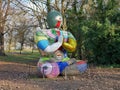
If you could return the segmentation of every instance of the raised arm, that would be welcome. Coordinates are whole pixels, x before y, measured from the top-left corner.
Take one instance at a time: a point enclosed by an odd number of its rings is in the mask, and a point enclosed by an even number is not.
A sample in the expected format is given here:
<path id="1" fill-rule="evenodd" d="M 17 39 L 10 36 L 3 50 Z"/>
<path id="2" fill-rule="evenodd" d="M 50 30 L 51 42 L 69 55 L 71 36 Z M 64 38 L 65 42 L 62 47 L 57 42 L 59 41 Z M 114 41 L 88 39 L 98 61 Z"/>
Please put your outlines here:
<path id="1" fill-rule="evenodd" d="M 41 32 L 43 31 L 38 31 L 37 33 L 36 31 L 35 37 L 35 41 L 39 49 L 43 50 L 44 51 L 50 53 L 50 52 L 54 52 L 62 45 L 63 41 L 63 36 L 62 35 L 58 37 L 58 41 L 51 44 L 48 42 L 50 42 L 47 37 L 44 33 Z"/>

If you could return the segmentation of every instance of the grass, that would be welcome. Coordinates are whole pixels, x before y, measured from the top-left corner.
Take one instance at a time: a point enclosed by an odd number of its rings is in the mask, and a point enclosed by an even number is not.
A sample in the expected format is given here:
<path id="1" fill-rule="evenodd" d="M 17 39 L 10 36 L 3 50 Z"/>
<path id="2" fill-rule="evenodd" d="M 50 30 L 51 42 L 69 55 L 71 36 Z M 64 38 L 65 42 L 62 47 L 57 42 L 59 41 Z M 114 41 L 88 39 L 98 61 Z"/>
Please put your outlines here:
<path id="1" fill-rule="evenodd" d="M 23 51 L 25 52 L 22 52 L 22 54 L 17 53 L 19 52 L 5 53 L 8 55 L 6 56 L 0 56 L 0 61 L 11 62 L 21 63 L 30 64 L 34 62 L 38 61 L 38 60 L 40 56 L 39 52 L 36 52 L 32 53 L 27 51 Z"/>
<path id="2" fill-rule="evenodd" d="M 22 54 L 19 54 L 19 51 L 12 51 L 12 53 L 7 53 L 6 52 L 7 56 L 0 56 L 0 61 L 11 62 L 20 63 L 29 64 L 36 65 L 36 64 L 38 61 L 40 57 L 40 53 L 38 51 L 34 51 L 34 53 L 33 53 L 30 51 L 22 51 Z M 96 67 L 103 68 L 120 68 L 120 64 L 113 64 L 111 65 L 100 65 Z"/>

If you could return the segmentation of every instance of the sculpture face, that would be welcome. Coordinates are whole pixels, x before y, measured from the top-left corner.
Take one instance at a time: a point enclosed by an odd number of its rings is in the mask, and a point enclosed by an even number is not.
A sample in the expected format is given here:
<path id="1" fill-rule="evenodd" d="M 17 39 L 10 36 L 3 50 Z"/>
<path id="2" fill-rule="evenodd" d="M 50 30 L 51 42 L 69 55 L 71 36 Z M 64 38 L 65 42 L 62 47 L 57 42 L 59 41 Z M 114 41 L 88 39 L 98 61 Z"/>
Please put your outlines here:
<path id="1" fill-rule="evenodd" d="M 59 50 L 57 50 L 54 54 L 55 59 L 59 61 L 62 61 L 64 57 L 63 53 Z"/>
<path id="2" fill-rule="evenodd" d="M 60 28 L 62 23 L 62 16 L 59 12 L 54 10 L 54 11 L 49 12 L 47 16 L 47 21 L 49 28 Z"/>

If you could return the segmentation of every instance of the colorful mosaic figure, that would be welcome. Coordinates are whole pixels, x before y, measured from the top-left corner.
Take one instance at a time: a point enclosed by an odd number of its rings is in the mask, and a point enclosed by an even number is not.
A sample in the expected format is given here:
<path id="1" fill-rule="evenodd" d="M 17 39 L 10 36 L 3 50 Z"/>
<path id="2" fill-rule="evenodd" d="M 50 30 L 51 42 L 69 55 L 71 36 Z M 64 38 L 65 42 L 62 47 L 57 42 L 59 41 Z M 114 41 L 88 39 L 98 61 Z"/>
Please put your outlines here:
<path id="1" fill-rule="evenodd" d="M 50 29 L 39 30 L 36 34 L 34 38 L 35 38 L 35 41 L 39 49 L 49 54 L 47 55 L 49 56 L 41 56 L 37 66 L 38 67 L 38 71 L 39 71 L 47 77 L 54 78 L 52 77 L 56 77 L 61 73 L 62 73 L 65 68 L 71 64 L 74 63 L 74 60 L 72 60 L 68 57 L 67 52 L 74 52 L 76 49 L 77 44 L 76 40 L 72 34 L 70 32 L 63 30 L 60 29 L 62 22 L 62 16 L 58 11 L 52 10 L 54 11 L 49 12 L 47 16 L 47 22 Z"/>

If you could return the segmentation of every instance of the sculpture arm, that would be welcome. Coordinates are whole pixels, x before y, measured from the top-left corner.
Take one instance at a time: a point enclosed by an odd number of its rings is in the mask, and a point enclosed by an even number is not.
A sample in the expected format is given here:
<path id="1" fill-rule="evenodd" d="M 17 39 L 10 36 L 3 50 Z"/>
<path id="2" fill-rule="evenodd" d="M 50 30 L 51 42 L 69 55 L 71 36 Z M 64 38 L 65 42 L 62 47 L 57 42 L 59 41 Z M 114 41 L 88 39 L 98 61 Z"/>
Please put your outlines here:
<path id="1" fill-rule="evenodd" d="M 63 41 L 63 36 L 59 36 L 58 39 L 58 41 L 50 45 L 48 43 L 48 45 L 45 49 L 44 51 L 47 52 L 56 52 L 54 51 L 58 50 L 58 47 L 59 49 L 62 45 Z"/>
<path id="2" fill-rule="evenodd" d="M 69 52 L 74 52 L 76 49 L 77 44 L 76 40 L 73 35 L 69 32 L 68 35 L 68 41 L 67 42 L 63 42 L 62 47 L 63 45 L 63 48 Z"/>
<path id="3" fill-rule="evenodd" d="M 49 53 L 52 52 L 56 51 L 62 44 L 63 40 L 63 36 L 59 36 L 58 39 L 58 41 L 52 44 L 50 44 L 48 38 L 41 32 L 36 32 L 35 39 L 36 45 L 37 43 L 38 48 L 44 51 Z"/>

